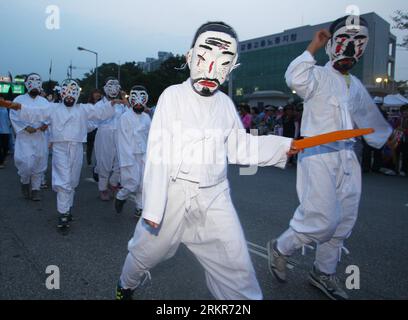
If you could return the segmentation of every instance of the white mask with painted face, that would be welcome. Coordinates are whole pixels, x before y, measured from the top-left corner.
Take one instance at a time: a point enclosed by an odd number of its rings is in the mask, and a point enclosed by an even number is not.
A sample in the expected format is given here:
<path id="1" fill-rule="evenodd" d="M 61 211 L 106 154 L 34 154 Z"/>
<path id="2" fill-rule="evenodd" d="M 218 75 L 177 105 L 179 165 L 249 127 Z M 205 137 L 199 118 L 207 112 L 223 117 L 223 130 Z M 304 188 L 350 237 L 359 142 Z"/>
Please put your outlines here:
<path id="1" fill-rule="evenodd" d="M 146 91 L 142 89 L 142 90 L 132 88 L 129 95 L 129 102 L 132 107 L 139 105 L 143 106 L 145 107 L 148 101 L 148 95 Z"/>
<path id="2" fill-rule="evenodd" d="M 25 84 L 26 88 L 29 93 L 34 90 L 36 89 L 38 91 L 38 95 L 42 90 L 42 82 L 41 77 L 37 74 L 33 74 L 35 73 L 28 75 L 27 80 L 26 78 Z"/>
<path id="3" fill-rule="evenodd" d="M 67 79 L 62 82 L 60 94 L 61 94 L 61 98 L 63 102 L 66 106 L 70 107 L 77 103 L 78 100 L 80 95 L 80 88 L 77 82 L 71 79 Z M 73 103 L 67 103 L 67 99 Z"/>
<path id="4" fill-rule="evenodd" d="M 121 88 L 121 87 L 118 80 L 114 79 L 112 79 L 107 81 L 104 87 L 104 91 L 107 97 L 112 98 L 112 99 L 117 97 L 119 95 Z"/>
<path id="5" fill-rule="evenodd" d="M 360 26 L 344 26 L 335 31 L 331 38 L 328 42 L 326 46 L 326 53 L 329 55 L 332 65 L 335 66 L 341 61 L 347 59 L 351 61 L 350 68 L 356 64 L 361 58 L 368 45 L 369 35 L 368 28 L 365 26 Z"/>
<path id="6" fill-rule="evenodd" d="M 229 74 L 234 68 L 238 59 L 237 46 L 237 40 L 225 33 L 214 31 L 207 31 L 199 35 L 193 48 L 187 53 L 187 61 L 190 71 L 190 76 L 194 90 L 199 94 L 205 96 L 212 96 L 227 79 Z"/>

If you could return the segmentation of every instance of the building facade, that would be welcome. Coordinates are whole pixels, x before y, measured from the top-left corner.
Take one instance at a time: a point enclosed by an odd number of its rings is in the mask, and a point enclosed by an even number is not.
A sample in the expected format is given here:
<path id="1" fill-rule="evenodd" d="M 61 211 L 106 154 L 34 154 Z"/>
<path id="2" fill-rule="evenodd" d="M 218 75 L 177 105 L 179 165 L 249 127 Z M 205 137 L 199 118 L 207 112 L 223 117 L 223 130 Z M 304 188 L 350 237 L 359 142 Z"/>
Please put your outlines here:
<path id="1" fill-rule="evenodd" d="M 329 28 L 331 22 L 312 26 L 309 25 L 287 30 L 279 33 L 240 42 L 239 47 L 240 60 L 241 66 L 234 72 L 232 80 L 231 93 L 233 99 L 238 102 L 250 100 L 252 93 L 259 91 L 277 91 L 294 96 L 287 86 L 284 77 L 285 72 L 289 64 L 305 50 L 317 31 Z M 368 22 L 370 30 L 370 40 L 364 56 L 352 71 L 367 87 L 375 86 L 378 78 L 393 80 L 395 73 L 396 37 L 390 33 L 390 24 L 375 13 L 369 13 L 361 16 Z M 323 48 L 315 56 L 318 65 L 324 65 L 329 60 Z"/>
<path id="2" fill-rule="evenodd" d="M 169 52 L 159 51 L 158 54 L 158 58 L 146 58 L 146 62 L 138 62 L 137 64 L 145 73 L 152 72 L 158 70 L 163 62 L 170 58 L 174 56 L 173 53 Z"/>

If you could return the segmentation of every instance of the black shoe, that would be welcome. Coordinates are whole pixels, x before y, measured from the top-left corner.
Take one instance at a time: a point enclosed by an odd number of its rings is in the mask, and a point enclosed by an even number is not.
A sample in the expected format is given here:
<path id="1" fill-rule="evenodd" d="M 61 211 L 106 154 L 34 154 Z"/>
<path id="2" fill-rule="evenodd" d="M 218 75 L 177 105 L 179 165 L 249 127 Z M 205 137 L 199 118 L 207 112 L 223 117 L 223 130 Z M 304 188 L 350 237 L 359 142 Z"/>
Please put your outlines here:
<path id="1" fill-rule="evenodd" d="M 30 199 L 30 184 L 21 184 L 21 188 L 23 197 L 26 199 Z"/>
<path id="2" fill-rule="evenodd" d="M 135 210 L 134 216 L 138 219 L 142 216 L 142 214 L 143 210 L 138 208 Z"/>
<path id="3" fill-rule="evenodd" d="M 34 201 L 41 201 L 40 193 L 39 190 L 32 190 L 31 193 L 31 200 Z"/>
<path id="4" fill-rule="evenodd" d="M 119 281 L 116 288 L 115 300 L 132 300 L 132 296 L 135 290 L 129 289 L 125 289 L 121 286 L 120 281 Z"/>
<path id="5" fill-rule="evenodd" d="M 99 182 L 99 176 L 95 171 L 95 166 L 92 171 L 93 173 L 93 179 L 96 181 L 94 182 Z"/>
<path id="6" fill-rule="evenodd" d="M 119 213 L 121 213 L 123 209 L 124 205 L 126 202 L 126 200 L 120 200 L 116 198 L 115 199 L 114 204 L 116 212 Z"/>
<path id="7" fill-rule="evenodd" d="M 69 214 L 59 214 L 57 228 L 61 229 L 65 229 L 70 227 L 69 222 Z"/>
<path id="8" fill-rule="evenodd" d="M 70 222 L 74 220 L 73 215 L 69 212 L 67 216 L 68 218 L 68 222 Z"/>

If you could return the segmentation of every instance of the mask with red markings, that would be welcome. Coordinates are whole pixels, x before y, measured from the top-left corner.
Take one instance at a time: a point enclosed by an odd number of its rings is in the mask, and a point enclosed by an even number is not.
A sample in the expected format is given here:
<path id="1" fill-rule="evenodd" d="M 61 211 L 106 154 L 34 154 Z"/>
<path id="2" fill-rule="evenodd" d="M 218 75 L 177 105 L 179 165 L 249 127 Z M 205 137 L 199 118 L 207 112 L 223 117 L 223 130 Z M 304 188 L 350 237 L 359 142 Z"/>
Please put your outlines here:
<path id="1" fill-rule="evenodd" d="M 203 96 L 212 96 L 228 78 L 228 76 L 235 67 L 237 62 L 238 56 L 237 49 L 238 43 L 236 35 L 232 28 L 222 23 L 208 23 L 200 28 L 196 35 L 195 41 L 187 56 L 187 61 L 190 71 L 190 76 L 193 88 L 197 93 Z M 226 32 L 222 32 L 225 28 Z M 209 28 L 204 28 L 206 26 Z"/>
<path id="2" fill-rule="evenodd" d="M 332 37 L 328 42 L 326 46 L 326 52 L 329 56 L 333 67 L 341 72 L 345 72 L 353 68 L 353 67 L 362 57 L 367 47 L 369 39 L 369 32 L 366 23 L 361 17 L 343 17 L 341 22 L 336 25 L 333 23 L 331 30 Z M 361 21 L 365 22 L 360 24 Z"/>
<path id="3" fill-rule="evenodd" d="M 31 97 L 35 97 L 39 95 L 41 93 L 42 89 L 42 82 L 41 78 L 38 74 L 34 73 L 32 73 L 27 76 L 25 83 L 26 88 Z"/>
<path id="4" fill-rule="evenodd" d="M 60 94 L 61 92 L 61 98 L 65 106 L 70 107 L 74 106 L 77 102 L 79 98 L 80 94 L 80 90 L 81 90 L 77 82 L 71 79 L 67 79 L 62 82 L 61 89 Z"/>

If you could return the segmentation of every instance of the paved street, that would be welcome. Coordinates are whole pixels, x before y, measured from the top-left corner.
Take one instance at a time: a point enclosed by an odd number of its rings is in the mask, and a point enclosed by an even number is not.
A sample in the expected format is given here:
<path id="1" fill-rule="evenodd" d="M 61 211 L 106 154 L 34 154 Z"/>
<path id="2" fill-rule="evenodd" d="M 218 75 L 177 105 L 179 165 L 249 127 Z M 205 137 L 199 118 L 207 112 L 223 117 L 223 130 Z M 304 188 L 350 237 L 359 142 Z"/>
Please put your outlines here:
<path id="1" fill-rule="evenodd" d="M 35 203 L 22 199 L 19 182 L 12 159 L 8 160 L 7 168 L 0 171 L 0 299 L 113 299 L 116 283 L 127 252 L 126 246 L 133 233 L 136 222 L 129 204 L 120 216 L 113 211 L 113 202 L 103 203 L 97 197 L 97 187 L 91 178 L 91 168 L 83 167 L 81 182 L 78 188 L 73 212 L 75 219 L 68 235 L 59 234 L 56 229 L 56 197 L 54 191 L 48 190 L 43 192 L 43 201 Z M 361 274 L 361 289 L 348 292 L 352 299 L 408 299 L 408 253 L 408 178 L 390 177 L 368 173 L 363 180 L 363 192 L 359 219 L 352 236 L 345 245 L 351 254 L 343 256 L 339 269 L 339 274 L 343 282 L 346 278 L 345 269 L 350 264 L 359 266 Z M 316 289 L 308 284 L 307 275 L 313 260 L 313 250 L 307 249 L 305 257 L 298 253 L 294 258 L 296 264 L 289 274 L 289 283 L 280 285 L 269 273 L 265 257 L 265 244 L 270 238 L 275 237 L 287 228 L 291 216 L 298 203 L 295 188 L 296 170 L 292 167 L 284 171 L 272 168 L 261 168 L 255 176 L 239 176 L 237 167 L 230 166 L 230 178 L 233 198 L 247 238 L 252 258 L 265 299 L 326 299 Z M 206 287 L 203 269 L 187 249 L 182 245 L 175 257 L 152 270 L 152 283 L 134 296 L 139 299 L 213 299 Z M 59 266 L 61 274 L 61 290 L 47 290 L 45 284 L 46 276 L 45 269 L 50 265 Z"/>

